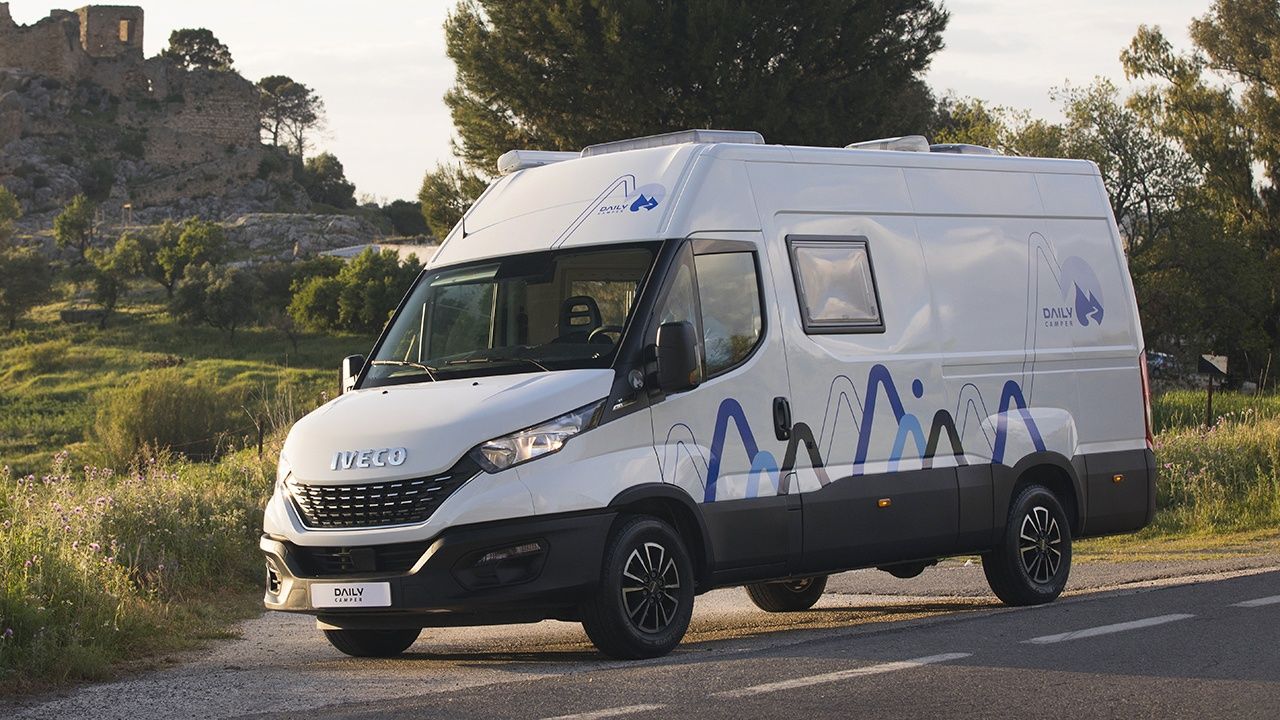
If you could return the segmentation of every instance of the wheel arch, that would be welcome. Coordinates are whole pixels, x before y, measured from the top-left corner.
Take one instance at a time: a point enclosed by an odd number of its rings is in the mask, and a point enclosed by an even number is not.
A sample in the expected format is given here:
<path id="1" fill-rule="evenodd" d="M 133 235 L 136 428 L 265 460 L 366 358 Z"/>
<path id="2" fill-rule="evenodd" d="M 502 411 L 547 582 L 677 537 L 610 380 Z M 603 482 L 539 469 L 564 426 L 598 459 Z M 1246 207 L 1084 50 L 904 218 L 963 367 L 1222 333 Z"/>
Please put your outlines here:
<path id="1" fill-rule="evenodd" d="M 1009 474 L 1013 481 L 1007 485 L 1008 491 L 1002 495 L 1004 512 L 998 517 L 1007 518 L 1009 506 L 1022 488 L 1032 484 L 1042 484 L 1058 497 L 1068 518 L 1073 536 L 1079 536 L 1083 530 L 1087 498 L 1083 484 L 1084 472 L 1069 459 L 1056 452 L 1046 451 L 1031 454 L 1025 457 L 1014 466 Z"/>
<path id="2" fill-rule="evenodd" d="M 617 512 L 619 517 L 628 514 L 650 515 L 664 520 L 673 526 L 687 545 L 694 567 L 696 592 L 700 592 L 710 587 L 713 564 L 712 549 L 704 518 L 693 499 L 683 490 L 672 485 L 655 482 L 634 486 L 619 493 L 609 504 L 609 508 Z"/>

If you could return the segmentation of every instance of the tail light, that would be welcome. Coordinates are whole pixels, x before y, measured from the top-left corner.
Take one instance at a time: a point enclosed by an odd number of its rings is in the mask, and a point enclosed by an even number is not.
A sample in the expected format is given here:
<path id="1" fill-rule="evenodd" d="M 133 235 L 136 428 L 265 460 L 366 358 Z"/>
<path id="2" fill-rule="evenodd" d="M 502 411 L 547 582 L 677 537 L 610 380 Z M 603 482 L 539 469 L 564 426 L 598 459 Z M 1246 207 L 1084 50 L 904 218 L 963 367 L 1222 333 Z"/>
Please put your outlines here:
<path id="1" fill-rule="evenodd" d="M 1148 449 L 1154 449 L 1153 419 L 1150 386 L 1146 354 L 1145 349 L 1140 352 L 1138 359 L 1140 368 L 1142 391 L 1143 396 L 1146 439 Z"/>

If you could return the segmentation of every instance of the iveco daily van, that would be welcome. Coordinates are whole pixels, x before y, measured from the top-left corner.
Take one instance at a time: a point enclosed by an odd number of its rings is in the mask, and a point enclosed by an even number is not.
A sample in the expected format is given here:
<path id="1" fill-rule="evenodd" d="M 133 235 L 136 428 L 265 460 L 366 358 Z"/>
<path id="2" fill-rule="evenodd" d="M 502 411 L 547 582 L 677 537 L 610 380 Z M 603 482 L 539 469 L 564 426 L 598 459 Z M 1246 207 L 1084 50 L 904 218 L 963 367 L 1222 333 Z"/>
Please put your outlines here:
<path id="1" fill-rule="evenodd" d="M 1067 583 L 1073 538 L 1138 530 L 1154 513 L 1154 457 L 1139 317 L 1119 233 L 1096 165 L 1083 161 L 1004 157 L 973 146 L 932 146 L 917 136 L 836 148 L 767 145 L 757 132 L 691 131 L 588 147 L 580 153 L 511 151 L 498 162 L 501 174 L 454 228 L 406 296 L 369 355 L 343 361 L 342 394 L 295 424 L 284 446 L 261 542 L 267 565 L 266 608 L 312 614 L 335 648 L 355 656 L 387 656 L 406 650 L 426 627 L 564 620 L 579 621 L 601 652 L 624 659 L 670 652 L 686 632 L 695 596 L 716 587 L 745 585 L 756 605 L 769 612 L 807 609 L 821 596 L 828 573 L 871 566 L 908 578 L 949 554 L 979 553 L 991 588 L 1007 604 L 1051 602 Z"/>

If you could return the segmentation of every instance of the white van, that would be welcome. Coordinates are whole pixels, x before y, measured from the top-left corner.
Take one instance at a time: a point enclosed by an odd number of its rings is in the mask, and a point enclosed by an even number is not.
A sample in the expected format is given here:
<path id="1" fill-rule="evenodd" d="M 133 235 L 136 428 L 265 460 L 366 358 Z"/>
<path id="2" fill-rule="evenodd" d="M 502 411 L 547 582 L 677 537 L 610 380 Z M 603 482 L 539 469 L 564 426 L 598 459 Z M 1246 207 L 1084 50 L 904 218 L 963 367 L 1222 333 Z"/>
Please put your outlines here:
<path id="1" fill-rule="evenodd" d="M 333 646 L 356 657 L 397 655 L 430 626 L 578 620 L 601 652 L 620 659 L 658 656 L 677 646 L 687 628 L 696 594 L 742 584 L 758 606 L 767 611 L 805 610 L 819 599 L 829 573 L 870 566 L 909 578 L 946 555 L 979 554 L 994 594 L 1014 605 L 1051 602 L 1067 583 L 1073 538 L 1138 530 L 1153 518 L 1155 466 L 1139 318 L 1119 234 L 1096 166 L 1082 161 L 1003 157 L 968 146 L 932 146 L 916 136 L 842 148 L 776 146 L 749 132 L 692 131 L 588 147 L 580 153 L 511 152 L 499 162 L 502 173 L 453 230 L 405 298 L 368 359 L 345 359 L 341 395 L 295 424 L 285 444 L 261 542 L 268 569 L 266 608 L 313 614 Z"/>

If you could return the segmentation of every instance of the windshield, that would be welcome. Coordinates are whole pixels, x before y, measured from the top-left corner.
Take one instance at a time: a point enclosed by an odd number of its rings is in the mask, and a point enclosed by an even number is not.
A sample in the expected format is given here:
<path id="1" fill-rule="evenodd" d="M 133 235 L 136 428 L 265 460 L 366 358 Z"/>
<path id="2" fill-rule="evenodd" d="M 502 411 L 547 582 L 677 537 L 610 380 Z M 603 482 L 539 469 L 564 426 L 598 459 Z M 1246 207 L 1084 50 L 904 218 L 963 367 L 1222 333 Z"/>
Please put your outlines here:
<path id="1" fill-rule="evenodd" d="M 518 255 L 431 272 L 419 279 L 374 355 L 361 387 L 484 375 L 610 367 L 642 283 L 653 265 L 657 243 L 645 245 L 544 252 Z"/>

